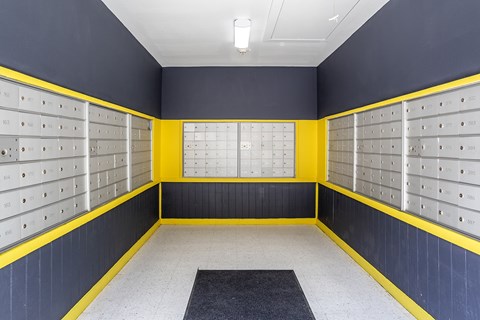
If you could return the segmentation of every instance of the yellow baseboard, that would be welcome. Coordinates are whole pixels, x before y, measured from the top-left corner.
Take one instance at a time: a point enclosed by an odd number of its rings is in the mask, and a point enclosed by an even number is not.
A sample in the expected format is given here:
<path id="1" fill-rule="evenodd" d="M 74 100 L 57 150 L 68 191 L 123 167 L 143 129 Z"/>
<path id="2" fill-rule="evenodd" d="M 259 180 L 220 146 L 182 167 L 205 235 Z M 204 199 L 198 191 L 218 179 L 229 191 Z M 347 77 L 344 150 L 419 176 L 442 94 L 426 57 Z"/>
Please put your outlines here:
<path id="1" fill-rule="evenodd" d="M 80 315 L 97 296 L 106 286 L 118 273 L 135 254 L 138 251 L 160 226 L 160 221 L 158 221 L 124 254 L 117 262 L 74 306 L 63 318 L 65 320 L 77 319 Z"/>
<path id="2" fill-rule="evenodd" d="M 316 220 L 315 218 L 276 218 L 268 219 L 252 219 L 248 218 L 244 219 L 193 219 L 187 218 L 183 219 L 165 218 L 160 221 L 162 225 L 314 225 Z"/>
<path id="3" fill-rule="evenodd" d="M 422 308 L 406 294 L 396 286 L 379 271 L 359 254 L 325 225 L 317 220 L 316 225 L 343 250 L 368 273 L 391 295 L 413 315 L 416 319 L 435 319 Z"/>

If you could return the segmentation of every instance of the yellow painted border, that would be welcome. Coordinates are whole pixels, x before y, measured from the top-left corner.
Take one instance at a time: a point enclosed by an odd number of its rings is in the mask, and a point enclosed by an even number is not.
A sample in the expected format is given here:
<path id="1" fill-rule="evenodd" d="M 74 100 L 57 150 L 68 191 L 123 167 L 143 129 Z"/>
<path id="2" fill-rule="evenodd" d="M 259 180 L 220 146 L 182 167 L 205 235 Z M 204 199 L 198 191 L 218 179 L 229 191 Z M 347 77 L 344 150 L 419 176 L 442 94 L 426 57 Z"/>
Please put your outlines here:
<path id="1" fill-rule="evenodd" d="M 160 183 L 160 166 L 157 167 L 153 166 L 153 182 L 143 186 L 104 205 L 96 209 L 81 216 L 77 217 L 70 221 L 16 246 L 0 254 L 0 268 L 4 267 L 62 236 L 83 225 L 148 189 Z M 24 74 L 17 71 L 0 66 L 0 77 L 26 85 L 31 86 L 80 100 L 96 104 L 151 120 L 153 124 L 152 139 L 153 149 L 153 161 L 160 163 L 160 145 L 156 145 L 157 141 L 160 141 L 160 121 L 152 116 L 112 103 L 53 84 Z"/>
<path id="2" fill-rule="evenodd" d="M 316 218 L 283 218 L 261 219 L 253 219 L 249 218 L 243 219 L 196 219 L 188 218 L 182 219 L 170 218 L 160 219 L 161 225 L 311 225 L 315 224 Z"/>
<path id="3" fill-rule="evenodd" d="M 425 96 L 439 93 L 445 91 L 455 89 L 460 87 L 474 84 L 480 82 L 480 74 L 475 75 L 456 80 L 432 87 L 410 93 L 385 100 L 368 105 L 325 117 L 324 119 L 330 120 L 336 118 L 356 113 L 389 105 L 407 100 L 411 100 Z"/>
<path id="4" fill-rule="evenodd" d="M 124 112 L 151 120 L 156 119 L 151 116 L 110 102 L 68 89 L 61 86 L 50 83 L 46 81 L 35 78 L 21 73 L 17 71 L 0 66 L 0 77 L 1 77 L 27 85 L 39 88 L 50 91 L 54 93 L 63 95 L 71 97 L 77 99 L 100 105 L 123 112 Z"/>
<path id="5" fill-rule="evenodd" d="M 468 236 L 421 218 L 412 214 L 410 214 L 394 208 L 382 203 L 356 193 L 328 182 L 322 182 L 321 184 L 329 188 L 367 205 L 393 217 L 399 220 L 429 233 L 470 251 L 477 254 L 480 254 L 480 242 L 477 240 Z"/>
<path id="6" fill-rule="evenodd" d="M 318 120 L 290 120 L 286 119 L 280 120 L 260 119 L 182 119 L 180 120 L 162 120 L 162 160 L 161 169 L 162 173 L 161 178 L 162 182 L 177 182 L 200 183 L 208 182 L 217 183 L 253 183 L 257 182 L 266 183 L 313 183 L 317 182 L 317 140 Z M 240 177 L 230 178 L 210 178 L 206 177 L 198 178 L 187 178 L 183 177 L 182 167 L 183 159 L 182 141 L 183 133 L 183 124 L 187 122 L 189 123 L 202 122 L 218 122 L 222 123 L 235 122 L 241 123 L 248 122 L 271 122 L 276 123 L 287 122 L 291 122 L 295 123 L 295 133 L 296 137 L 295 146 L 295 178 L 244 178 Z"/>
<path id="7" fill-rule="evenodd" d="M 317 220 L 316 226 L 330 238 L 370 275 L 388 292 L 416 318 L 419 319 L 425 320 L 434 318 L 422 308 L 406 294 L 402 291 L 366 260 L 325 225 Z"/>
<path id="8" fill-rule="evenodd" d="M 320 119 L 319 130 L 319 138 L 323 133 L 324 139 L 324 148 L 320 147 L 322 142 L 319 141 L 319 161 L 322 162 L 323 168 L 319 167 L 319 176 L 318 183 L 365 204 L 393 217 L 429 233 L 476 254 L 480 254 L 480 241 L 467 235 L 437 224 L 433 222 L 425 220 L 419 217 L 391 207 L 382 203 L 351 191 L 326 181 L 327 163 L 328 129 L 328 120 L 364 111 L 381 107 L 395 103 L 399 103 L 403 101 L 410 100 L 459 88 L 465 86 L 472 85 L 480 82 L 480 74 L 478 74 L 429 88 L 375 103 L 363 107 L 357 108 L 333 115 Z"/>
<path id="9" fill-rule="evenodd" d="M 62 319 L 68 320 L 73 319 L 77 319 L 80 315 L 107 285 L 118 273 L 127 263 L 135 254 L 146 242 L 160 226 L 160 221 L 158 221 L 125 253 L 105 275 L 82 297 Z"/>
<path id="10" fill-rule="evenodd" d="M 83 225 L 111 210 L 121 204 L 127 201 L 159 183 L 152 182 L 132 191 L 102 206 L 76 218 L 47 232 L 20 244 L 5 252 L 0 255 L 0 269 L 27 255 L 32 252 L 57 239 Z"/>

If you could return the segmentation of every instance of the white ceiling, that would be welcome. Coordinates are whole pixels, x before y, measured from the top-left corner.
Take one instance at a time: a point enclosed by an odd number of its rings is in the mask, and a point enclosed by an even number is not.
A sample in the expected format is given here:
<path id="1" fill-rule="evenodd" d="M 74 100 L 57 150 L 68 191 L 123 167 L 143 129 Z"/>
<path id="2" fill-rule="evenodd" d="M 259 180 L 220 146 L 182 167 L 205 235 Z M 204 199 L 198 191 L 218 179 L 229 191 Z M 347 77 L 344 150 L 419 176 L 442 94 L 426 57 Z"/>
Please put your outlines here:
<path id="1" fill-rule="evenodd" d="M 333 52 L 389 0 L 198 0 L 102 0 L 108 7 L 163 67 L 178 66 L 317 66 Z M 233 45 L 233 21 L 237 18 L 248 18 L 252 20 L 250 43 L 251 51 L 244 55 L 237 52 Z M 329 21 L 337 15 L 339 19 Z"/>

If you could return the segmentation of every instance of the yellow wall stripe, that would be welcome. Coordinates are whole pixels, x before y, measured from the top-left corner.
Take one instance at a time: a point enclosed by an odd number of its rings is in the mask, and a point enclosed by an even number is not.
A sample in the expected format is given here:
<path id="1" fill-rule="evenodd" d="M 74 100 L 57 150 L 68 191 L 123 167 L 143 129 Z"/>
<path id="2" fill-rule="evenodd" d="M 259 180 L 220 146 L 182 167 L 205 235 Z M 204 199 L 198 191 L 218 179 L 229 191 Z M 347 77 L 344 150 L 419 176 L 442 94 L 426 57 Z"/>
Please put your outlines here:
<path id="1" fill-rule="evenodd" d="M 195 219 L 189 218 L 183 219 L 165 218 L 160 221 L 162 225 L 311 225 L 315 224 L 316 218 L 289 218 L 255 219 L 248 218 L 246 219 Z"/>
<path id="2" fill-rule="evenodd" d="M 158 221 L 125 253 L 105 275 L 82 297 L 63 318 L 65 320 L 77 319 L 80 315 L 107 285 L 118 273 L 127 263 L 135 254 L 147 241 L 160 226 L 160 222 Z"/>
<path id="3" fill-rule="evenodd" d="M 119 111 L 128 113 L 145 118 L 152 120 L 154 117 L 110 102 L 97 98 L 57 85 L 26 75 L 14 70 L 3 67 L 0 67 L 0 77 L 1 77 L 46 90 L 59 94 L 65 95 L 73 98 L 81 100 L 111 108 Z"/>
<path id="4" fill-rule="evenodd" d="M 146 114 L 127 108 L 93 97 L 38 79 L 4 67 L 0 67 L 0 77 L 63 95 L 97 104 L 117 110 L 152 120 L 153 128 L 152 135 L 153 157 L 154 164 L 153 169 L 153 182 L 143 186 L 104 205 L 92 211 L 87 213 L 34 238 L 20 244 L 1 254 L 0 255 L 0 268 L 12 263 L 43 246 L 53 241 L 103 214 L 144 191 L 160 183 L 160 144 L 161 124 L 160 120 Z"/>
<path id="5" fill-rule="evenodd" d="M 407 213 L 394 208 L 382 203 L 353 192 L 349 190 L 328 182 L 322 182 L 321 184 L 329 188 L 367 205 L 406 223 L 452 243 L 465 249 L 477 254 L 480 254 L 480 245 L 479 241 L 468 236 L 434 223 L 430 222 L 412 214 Z"/>
<path id="6" fill-rule="evenodd" d="M 102 215 L 123 203 L 152 187 L 153 187 L 158 183 L 152 182 L 132 191 L 102 206 L 76 218 L 47 232 L 20 244 L 5 252 L 0 255 L 0 269 L 8 265 L 51 242 Z"/>
<path id="7" fill-rule="evenodd" d="M 322 118 L 328 120 L 364 111 L 396 103 L 399 103 L 406 100 L 410 100 L 422 97 L 427 95 L 439 93 L 443 91 L 454 89 L 462 86 L 471 85 L 480 82 L 480 74 L 475 75 L 456 80 L 432 87 L 425 89 L 406 94 L 382 101 L 358 108 L 352 109 Z"/>
<path id="8" fill-rule="evenodd" d="M 247 120 L 223 119 L 221 120 L 162 120 L 161 132 L 161 144 L 162 148 L 161 161 L 161 182 L 228 182 L 237 183 L 252 182 L 290 183 L 301 182 L 317 182 L 317 128 L 318 120 Z M 183 178 L 182 166 L 183 162 L 183 153 L 182 149 L 183 143 L 183 134 L 182 132 L 183 122 L 283 122 L 291 121 L 296 123 L 296 178 Z"/>
<path id="9" fill-rule="evenodd" d="M 383 287 L 401 304 L 415 317 L 420 320 L 435 319 L 406 294 L 402 291 L 366 260 L 332 231 L 321 222 L 317 221 L 316 225 L 356 262 L 368 273 Z"/>
<path id="10" fill-rule="evenodd" d="M 323 118 L 319 122 L 318 130 L 319 140 L 319 167 L 318 182 L 327 187 L 365 204 L 393 217 L 447 241 L 474 253 L 480 254 L 480 242 L 476 239 L 429 221 L 423 219 L 419 217 L 399 210 L 331 183 L 327 182 L 327 160 L 328 138 L 328 129 L 327 120 L 388 105 L 394 103 L 417 98 L 431 94 L 435 94 L 447 90 L 451 90 L 463 86 L 471 85 L 480 82 L 480 74 L 457 80 L 433 87 L 404 95 L 362 107 L 350 110 Z"/>

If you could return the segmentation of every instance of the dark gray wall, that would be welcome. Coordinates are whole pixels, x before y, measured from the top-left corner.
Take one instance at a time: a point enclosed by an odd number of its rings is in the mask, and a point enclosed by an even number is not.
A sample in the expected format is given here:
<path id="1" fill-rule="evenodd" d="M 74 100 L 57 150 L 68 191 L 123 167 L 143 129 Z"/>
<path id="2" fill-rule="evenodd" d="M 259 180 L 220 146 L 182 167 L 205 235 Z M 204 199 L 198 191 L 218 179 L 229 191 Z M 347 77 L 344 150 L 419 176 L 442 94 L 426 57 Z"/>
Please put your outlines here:
<path id="1" fill-rule="evenodd" d="M 324 186 L 319 184 L 319 219 L 393 283 L 436 319 L 480 319 L 480 256 L 403 222 Z"/>
<path id="2" fill-rule="evenodd" d="M 162 183 L 162 218 L 315 218 L 315 183 Z"/>
<path id="3" fill-rule="evenodd" d="M 476 0 L 453 1 L 449 0 L 391 0 L 337 50 L 318 67 L 318 112 L 319 118 L 332 114 L 422 89 L 480 72 L 480 25 L 478 17 L 480 10 L 480 1 Z"/>
<path id="4" fill-rule="evenodd" d="M 197 67 L 187 68 L 163 68 L 162 88 L 162 119 L 317 119 L 316 100 L 316 68 L 270 67 Z"/>
<path id="5" fill-rule="evenodd" d="M 0 319 L 61 319 L 104 275 L 158 220 L 159 204 L 159 189 L 158 184 L 99 217 L 5 267 L 0 270 Z"/>
<path id="6" fill-rule="evenodd" d="M 161 67 L 100 0 L 17 0 L 0 0 L 0 41 L 1 45 L 0 56 L 0 64 L 38 78 L 99 98 L 155 116 L 160 117 L 161 93 Z"/>

